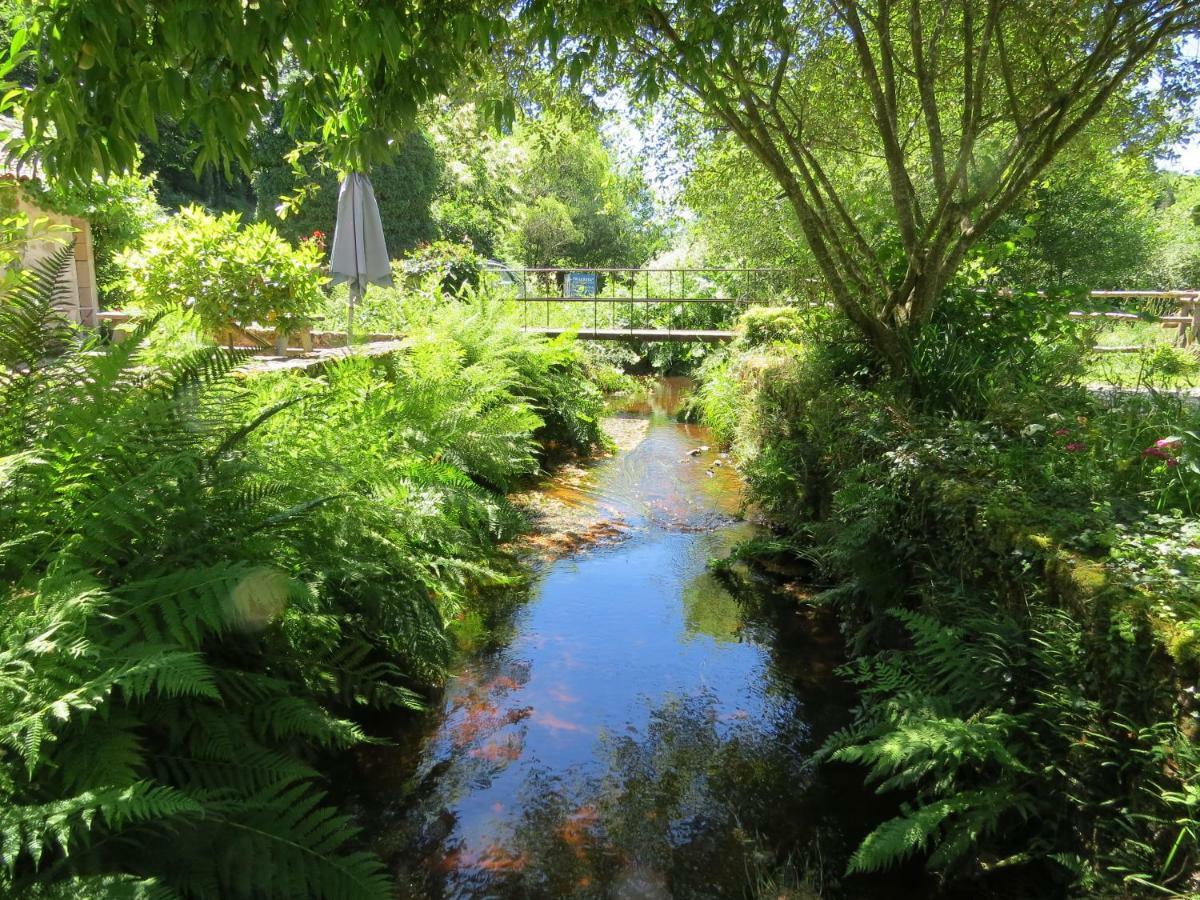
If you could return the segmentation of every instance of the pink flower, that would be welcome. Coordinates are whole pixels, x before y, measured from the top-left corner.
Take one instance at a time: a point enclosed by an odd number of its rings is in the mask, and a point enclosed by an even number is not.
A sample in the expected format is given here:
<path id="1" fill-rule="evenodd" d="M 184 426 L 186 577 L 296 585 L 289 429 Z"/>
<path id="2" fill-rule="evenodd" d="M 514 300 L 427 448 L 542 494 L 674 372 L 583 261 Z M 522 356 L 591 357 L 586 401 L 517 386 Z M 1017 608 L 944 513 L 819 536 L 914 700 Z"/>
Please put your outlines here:
<path id="1" fill-rule="evenodd" d="M 1066 436 L 1070 433 L 1069 429 L 1065 428 L 1058 428 L 1053 432 L 1054 436 L 1058 437 L 1062 437 Z"/>
<path id="2" fill-rule="evenodd" d="M 1157 448 L 1165 450 L 1179 450 L 1182 446 L 1182 439 L 1176 437 L 1159 439 L 1154 446 Z"/>
<path id="3" fill-rule="evenodd" d="M 1085 449 L 1085 444 L 1081 442 L 1072 442 L 1065 445 L 1065 450 L 1070 453 L 1079 452 Z"/>
<path id="4" fill-rule="evenodd" d="M 1150 458 L 1164 461 L 1168 468 L 1173 468 L 1178 465 L 1178 461 L 1175 456 L 1168 452 L 1168 448 L 1178 448 L 1179 442 L 1167 441 L 1168 442 L 1159 441 L 1154 445 L 1143 450 L 1141 454 L 1143 458 Z"/>

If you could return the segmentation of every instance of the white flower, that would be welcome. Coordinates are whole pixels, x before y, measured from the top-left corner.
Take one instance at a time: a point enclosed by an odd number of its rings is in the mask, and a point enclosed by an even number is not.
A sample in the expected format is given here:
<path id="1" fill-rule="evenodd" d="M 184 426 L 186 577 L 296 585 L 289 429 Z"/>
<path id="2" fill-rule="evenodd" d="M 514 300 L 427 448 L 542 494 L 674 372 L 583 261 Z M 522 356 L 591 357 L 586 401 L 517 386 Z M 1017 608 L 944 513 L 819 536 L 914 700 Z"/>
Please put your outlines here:
<path id="1" fill-rule="evenodd" d="M 1028 438 L 1046 430 L 1046 426 L 1039 424 L 1030 424 L 1021 430 L 1021 435 Z"/>

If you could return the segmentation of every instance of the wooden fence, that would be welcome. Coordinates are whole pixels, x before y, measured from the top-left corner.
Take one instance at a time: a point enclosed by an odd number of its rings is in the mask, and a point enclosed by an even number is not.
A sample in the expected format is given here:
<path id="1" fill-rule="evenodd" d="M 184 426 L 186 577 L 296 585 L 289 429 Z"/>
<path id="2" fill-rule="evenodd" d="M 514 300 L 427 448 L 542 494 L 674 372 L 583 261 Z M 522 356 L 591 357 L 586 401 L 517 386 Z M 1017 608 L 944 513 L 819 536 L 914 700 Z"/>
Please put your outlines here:
<path id="1" fill-rule="evenodd" d="M 1185 347 L 1194 346 L 1200 343 L 1200 291 L 1149 291 L 1109 290 L 1089 292 L 1089 298 L 1096 300 L 1167 300 L 1178 309 L 1173 313 L 1156 317 L 1163 329 L 1175 329 L 1177 333 L 1174 342 L 1176 346 Z M 1148 321 L 1145 315 L 1118 309 L 1103 311 L 1075 311 L 1070 314 L 1075 317 L 1091 318 L 1096 317 L 1120 323 L 1132 324 Z M 1098 346 L 1094 348 L 1097 352 L 1138 352 L 1144 348 L 1137 345 L 1125 346 Z"/>

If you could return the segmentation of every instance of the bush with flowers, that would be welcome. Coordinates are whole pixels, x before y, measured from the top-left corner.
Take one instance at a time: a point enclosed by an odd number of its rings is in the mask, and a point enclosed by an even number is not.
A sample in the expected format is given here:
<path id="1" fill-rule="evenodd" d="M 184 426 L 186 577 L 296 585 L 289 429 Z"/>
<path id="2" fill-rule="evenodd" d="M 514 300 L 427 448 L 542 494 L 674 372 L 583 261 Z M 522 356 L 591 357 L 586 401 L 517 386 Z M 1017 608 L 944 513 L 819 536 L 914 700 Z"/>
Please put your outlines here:
<path id="1" fill-rule="evenodd" d="M 861 690 L 855 721 L 821 751 L 825 763 L 863 764 L 869 781 L 906 796 L 902 812 L 865 837 L 849 868 L 859 872 L 886 867 L 917 853 L 949 881 L 973 882 L 979 894 L 1042 896 L 1048 890 L 1200 897 L 1200 513 L 1200 404 L 1157 390 L 1100 395 L 1079 385 L 1086 334 L 1050 304 L 1036 317 L 1018 318 L 1032 333 L 990 320 L 971 335 L 970 310 L 957 309 L 941 354 L 924 356 L 919 390 L 888 380 L 840 334 L 730 351 L 704 368 L 699 406 L 735 451 L 756 503 L 799 550 L 797 561 L 824 590 L 814 602 L 837 613 L 853 658 L 844 672 Z"/>
<path id="2" fill-rule="evenodd" d="M 292 333 L 309 323 L 311 314 L 323 303 L 321 265 L 324 257 L 317 235 L 294 248 L 266 223 L 244 225 L 236 212 L 215 217 L 198 207 L 188 207 L 145 235 L 140 245 L 120 258 L 131 303 L 145 310 L 183 307 L 194 311 L 204 329 L 214 336 L 233 326 L 256 324 L 284 333 Z"/>

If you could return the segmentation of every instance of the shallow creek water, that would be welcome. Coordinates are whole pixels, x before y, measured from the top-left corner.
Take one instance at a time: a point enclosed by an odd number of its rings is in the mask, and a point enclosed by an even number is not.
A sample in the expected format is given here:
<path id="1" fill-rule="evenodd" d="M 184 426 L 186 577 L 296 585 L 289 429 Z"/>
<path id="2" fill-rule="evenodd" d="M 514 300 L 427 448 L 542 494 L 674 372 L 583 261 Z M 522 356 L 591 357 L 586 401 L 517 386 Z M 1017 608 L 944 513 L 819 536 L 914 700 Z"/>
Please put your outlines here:
<path id="1" fill-rule="evenodd" d="M 404 897 L 592 897 L 643 898 L 752 896 L 790 852 L 796 868 L 820 871 L 825 858 L 843 860 L 848 844 L 865 831 L 858 791 L 813 779 L 806 762 L 825 735 L 843 723 L 849 699 L 834 675 L 838 640 L 800 617 L 793 597 L 767 604 L 741 603 L 705 565 L 756 531 L 740 517 L 741 487 L 731 466 L 713 450 L 690 453 L 712 442 L 706 430 L 673 421 L 681 383 L 670 379 L 612 423 L 626 445 L 612 457 L 551 479 L 535 493 L 552 536 L 601 535 L 601 541 L 549 541 L 560 550 L 538 565 L 528 600 L 515 608 L 502 646 L 467 656 L 417 735 L 392 748 L 371 748 L 357 760 L 360 806 L 374 845 L 397 874 Z M 892 891 L 871 888 L 870 896 L 892 896 Z"/>

